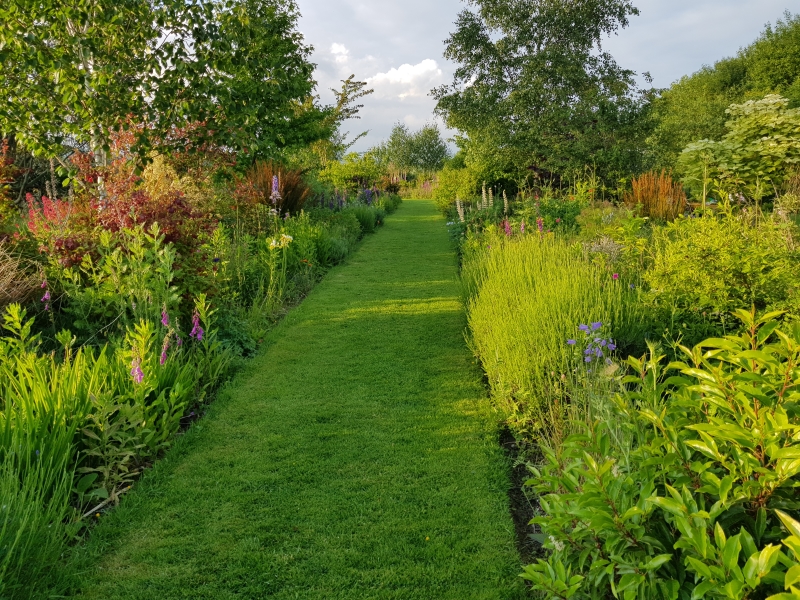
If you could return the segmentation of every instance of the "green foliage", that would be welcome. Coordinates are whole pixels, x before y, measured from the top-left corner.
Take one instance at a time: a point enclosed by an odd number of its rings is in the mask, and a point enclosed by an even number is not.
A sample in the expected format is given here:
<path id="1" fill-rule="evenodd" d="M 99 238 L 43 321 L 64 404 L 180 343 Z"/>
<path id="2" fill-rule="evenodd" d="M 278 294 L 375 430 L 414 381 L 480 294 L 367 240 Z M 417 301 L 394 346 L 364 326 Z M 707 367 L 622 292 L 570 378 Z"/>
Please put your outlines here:
<path id="1" fill-rule="evenodd" d="M 685 180 L 696 190 L 703 189 L 704 183 L 710 180 L 717 180 L 726 191 L 739 193 L 757 201 L 766 196 L 774 196 L 779 194 L 791 169 L 800 163 L 800 108 L 790 110 L 788 100 L 776 95 L 769 95 L 760 100 L 732 106 L 726 111 L 731 117 L 726 124 L 727 131 L 719 142 L 703 140 L 688 145 L 680 155 L 679 164 Z"/>
<path id="2" fill-rule="evenodd" d="M 491 228 L 484 236 L 469 235 L 465 243 L 462 277 L 464 283 L 472 347 L 487 374 L 493 396 L 503 415 L 519 434 L 545 433 L 552 424 L 549 420 L 550 403 L 563 400 L 563 380 L 574 368 L 574 353 L 566 340 L 573 338 L 580 323 L 602 322 L 621 348 L 636 342 L 641 319 L 635 290 L 631 290 L 627 282 L 613 279 L 612 274 L 593 264 L 585 255 L 581 247 L 549 234 L 515 234 L 511 239 Z"/>
<path id="3" fill-rule="evenodd" d="M 340 161 L 331 161 L 319 174 L 320 179 L 329 183 L 337 189 L 354 193 L 365 188 L 370 188 L 380 180 L 384 173 L 383 168 L 373 155 L 368 153 L 363 155 L 355 153 L 349 153 Z"/>
<path id="4" fill-rule="evenodd" d="M 76 340 L 68 330 L 57 335 L 62 347 L 59 354 L 42 352 L 39 336 L 33 334 L 33 323 L 18 305 L 11 305 L 4 317 L 4 329 L 10 334 L 0 340 L 0 496 L 4 509 L 0 523 L 2 591 L 15 590 L 32 598 L 43 581 L 37 581 L 57 560 L 69 538 L 81 529 L 81 521 L 105 506 L 115 503 L 145 466 L 169 447 L 189 407 L 198 402 L 224 377 L 231 359 L 216 339 L 213 314 L 202 297 L 196 302 L 197 326 L 204 328 L 205 335 L 192 333 L 194 340 L 178 343 L 175 331 L 167 326 L 164 336 L 154 325 L 143 320 L 127 330 L 124 342 L 115 347 L 106 346 L 97 351 L 90 347 L 72 348 Z M 82 511 L 91 506 L 96 507 L 81 517 Z"/>
<path id="5" fill-rule="evenodd" d="M 87 252 L 79 265 L 64 268 L 59 261 L 52 258 L 45 270 L 48 284 L 61 295 L 55 307 L 62 310 L 67 323 L 84 339 L 106 339 L 121 332 L 141 321 L 158 322 L 163 310 L 175 314 L 180 300 L 179 290 L 174 284 L 177 255 L 172 244 L 165 243 L 158 226 L 154 224 L 148 232 L 141 227 L 113 234 L 106 230 L 99 230 L 96 258 Z"/>
<path id="6" fill-rule="evenodd" d="M 14 0 L 0 8 L 0 83 L 7 99 L 0 111 L 0 131 L 13 134 L 33 152 L 55 157 L 61 153 L 61 143 L 68 137 L 90 144 L 98 155 L 108 150 L 111 132 L 130 127 L 130 114 L 147 127 L 137 129 L 137 148 L 143 157 L 154 142 L 168 147 L 171 134 L 188 124 L 214 122 L 214 127 L 190 127 L 192 141 L 197 144 L 212 142 L 250 152 L 250 156 L 269 156 L 284 147 L 301 145 L 329 134 L 323 122 L 326 112 L 310 102 L 313 66 L 308 62 L 309 50 L 296 30 L 298 12 L 293 2 L 255 2 L 251 0 L 187 3 L 168 0 L 153 3 L 139 2 L 81 1 L 68 5 Z"/>
<path id="7" fill-rule="evenodd" d="M 436 124 L 427 124 L 418 131 L 412 133 L 406 125 L 398 123 L 393 128 L 389 138 L 384 145 L 376 149 L 393 170 L 404 173 L 431 173 L 442 168 L 450 153 L 446 143 L 442 138 L 440 130 Z"/>
<path id="8" fill-rule="evenodd" d="M 345 212 L 351 212 L 357 219 L 364 234 L 373 233 L 378 222 L 376 209 L 372 207 L 363 205 L 356 205 L 351 207 L 347 208 Z"/>
<path id="9" fill-rule="evenodd" d="M 676 336 L 683 336 L 688 343 L 694 343 L 706 336 L 723 333 L 731 326 L 726 316 L 738 307 L 754 306 L 759 310 L 789 310 L 796 314 L 800 307 L 800 281 L 796 267 L 798 256 L 794 241 L 794 228 L 790 224 L 761 216 L 725 214 L 716 217 L 682 218 L 662 228 L 653 228 L 651 245 L 648 249 L 652 263 L 642 276 L 649 288 L 646 299 L 661 321 Z"/>
<path id="10" fill-rule="evenodd" d="M 705 139 L 721 139 L 725 132 L 726 110 L 731 104 L 759 99 L 768 94 L 779 94 L 789 99 L 795 107 L 800 103 L 800 32 L 800 16 L 794 16 L 787 12 L 782 20 L 778 20 L 774 27 L 769 25 L 756 41 L 741 50 L 737 56 L 719 61 L 712 67 L 705 67 L 693 75 L 684 77 L 662 92 L 653 103 L 653 117 L 654 129 L 648 140 L 648 161 L 651 167 L 673 169 L 682 150 L 695 141 Z"/>
<path id="11" fill-rule="evenodd" d="M 627 361 L 635 374 L 621 381 L 627 386 L 614 402 L 616 419 L 595 422 L 559 448 L 546 450 L 546 465 L 533 471 L 534 478 L 527 483 L 540 494 L 544 516 L 534 519 L 553 554 L 526 568 L 524 576 L 535 588 L 558 598 L 662 598 L 666 600 L 710 598 L 742 599 L 777 594 L 774 599 L 794 597 L 779 595 L 796 584 L 800 566 L 794 537 L 798 534 L 793 517 L 800 508 L 795 492 L 800 477 L 798 403 L 800 388 L 800 329 L 782 332 L 774 312 L 757 319 L 751 313 L 737 311 L 746 331 L 742 335 L 707 340 L 691 349 L 681 346 L 687 362 L 674 362 L 664 370 L 662 358 L 653 348 L 649 359 Z M 785 543 L 792 555 L 781 549 L 782 521 L 791 534 Z"/>
<path id="12" fill-rule="evenodd" d="M 433 197 L 440 211 L 446 214 L 454 204 L 456 199 L 467 200 L 471 200 L 479 191 L 481 182 L 475 172 L 467 168 L 455 168 L 450 166 L 446 166 L 438 173 L 438 184 L 433 192 Z"/>
<path id="13" fill-rule="evenodd" d="M 483 163 L 495 165 L 506 171 L 511 164 L 514 177 L 525 178 L 531 165 L 564 175 L 573 175 L 594 164 L 600 177 L 617 177 L 630 170 L 636 170 L 643 131 L 645 103 L 635 89 L 632 72 L 620 68 L 609 54 L 600 49 L 603 38 L 627 26 L 629 17 L 639 13 L 628 0 L 595 1 L 578 3 L 535 1 L 522 4 L 507 0 L 479 0 L 459 14 L 454 31 L 446 42 L 445 57 L 458 64 L 453 84 L 436 89 L 437 109 L 449 126 L 465 132 L 473 142 L 482 146 L 473 150 Z"/>

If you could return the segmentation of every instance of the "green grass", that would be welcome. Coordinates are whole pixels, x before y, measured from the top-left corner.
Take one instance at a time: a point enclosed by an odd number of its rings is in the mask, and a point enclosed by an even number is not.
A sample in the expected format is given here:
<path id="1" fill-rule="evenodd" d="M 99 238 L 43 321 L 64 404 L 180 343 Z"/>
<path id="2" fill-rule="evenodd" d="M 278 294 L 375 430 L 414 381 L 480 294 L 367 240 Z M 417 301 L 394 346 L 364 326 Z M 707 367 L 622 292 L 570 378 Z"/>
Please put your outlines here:
<path id="1" fill-rule="evenodd" d="M 338 267 L 268 336 L 268 347 L 217 401 L 210 411 L 97 527 L 81 554 L 82 570 L 74 596 L 110 600 L 275 598 L 280 599 L 503 599 L 524 597 L 507 498 L 508 469 L 497 442 L 497 415 L 490 413 L 478 372 L 463 341 L 465 320 L 460 302 L 456 268 L 444 225 L 431 201 L 407 201 L 380 232 L 367 240 L 345 266 Z"/>

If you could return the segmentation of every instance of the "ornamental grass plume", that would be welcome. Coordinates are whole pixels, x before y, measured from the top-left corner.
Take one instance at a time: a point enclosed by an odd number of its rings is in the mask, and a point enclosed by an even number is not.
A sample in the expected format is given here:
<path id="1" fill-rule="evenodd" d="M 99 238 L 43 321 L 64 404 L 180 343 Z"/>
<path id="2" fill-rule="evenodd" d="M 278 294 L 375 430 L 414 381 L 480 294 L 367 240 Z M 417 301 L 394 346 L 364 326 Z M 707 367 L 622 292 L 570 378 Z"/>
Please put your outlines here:
<path id="1" fill-rule="evenodd" d="M 507 191 L 503 190 L 504 214 L 504 215 L 508 215 L 509 211 L 509 204 L 506 192 Z"/>
<path id="2" fill-rule="evenodd" d="M 494 206 L 494 201 L 493 190 L 491 187 L 488 189 L 489 201 L 489 206 L 492 207 Z"/>
<path id="3" fill-rule="evenodd" d="M 672 221 L 686 210 L 687 199 L 683 186 L 672 178 L 672 174 L 668 171 L 662 169 L 661 173 L 651 172 L 645 173 L 631 180 L 632 190 L 625 197 L 625 203 L 632 208 L 641 206 L 642 216 L 665 221 Z"/>
<path id="4" fill-rule="evenodd" d="M 465 215 L 464 208 L 463 204 L 460 199 L 456 198 L 456 208 L 460 222 L 463 223 L 465 222 Z"/>
<path id="5" fill-rule="evenodd" d="M 488 204 L 487 193 L 486 184 L 484 181 L 482 188 L 482 199 L 481 208 L 486 209 L 488 208 Z"/>
<path id="6" fill-rule="evenodd" d="M 9 305 L 16 303 L 25 304 L 36 291 L 39 281 L 39 276 L 20 259 L 14 256 L 7 251 L 2 243 L 0 243 L 0 313 Z M 42 290 L 48 287 L 45 280 L 41 285 Z"/>

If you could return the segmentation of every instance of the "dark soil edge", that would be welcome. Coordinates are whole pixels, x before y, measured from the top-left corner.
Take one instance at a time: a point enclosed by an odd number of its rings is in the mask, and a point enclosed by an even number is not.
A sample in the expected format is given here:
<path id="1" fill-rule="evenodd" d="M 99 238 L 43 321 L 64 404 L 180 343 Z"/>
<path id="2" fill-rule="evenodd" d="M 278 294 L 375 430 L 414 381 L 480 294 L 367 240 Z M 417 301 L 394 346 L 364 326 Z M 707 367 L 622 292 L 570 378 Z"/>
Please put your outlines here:
<path id="1" fill-rule="evenodd" d="M 503 427 L 499 434 L 499 442 L 509 462 L 510 486 L 508 490 L 509 507 L 514 525 L 516 546 L 523 565 L 532 563 L 543 555 L 543 547 L 532 536 L 540 532 L 537 526 L 530 524 L 531 519 L 539 512 L 537 503 L 526 495 L 524 484 L 531 477 L 523 457 L 524 453 L 520 443 L 508 427 Z"/>

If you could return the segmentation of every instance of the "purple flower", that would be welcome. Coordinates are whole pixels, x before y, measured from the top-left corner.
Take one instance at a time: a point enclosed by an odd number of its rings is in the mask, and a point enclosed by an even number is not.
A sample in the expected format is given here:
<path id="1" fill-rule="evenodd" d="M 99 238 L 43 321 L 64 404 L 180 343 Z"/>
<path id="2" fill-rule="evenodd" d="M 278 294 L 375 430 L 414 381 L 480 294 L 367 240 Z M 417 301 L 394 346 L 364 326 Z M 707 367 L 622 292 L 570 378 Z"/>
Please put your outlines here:
<path id="1" fill-rule="evenodd" d="M 166 310 L 165 306 L 162 310 L 161 322 L 164 327 L 168 327 L 169 325 L 169 316 Z"/>
<path id="2" fill-rule="evenodd" d="M 544 220 L 540 217 L 541 218 L 537 218 L 537 227 L 539 232 L 542 233 L 544 228 Z"/>
<path id="3" fill-rule="evenodd" d="M 279 180 L 277 176 L 278 175 L 273 175 L 272 182 L 272 193 L 274 194 L 278 193 L 279 189 Z"/>
<path id="4" fill-rule="evenodd" d="M 614 280 L 618 280 L 619 279 L 619 275 L 618 273 L 614 273 L 612 276 L 613 281 Z"/>
<path id="5" fill-rule="evenodd" d="M 138 358 L 134 358 L 132 365 L 131 374 L 136 384 L 140 384 L 143 380 L 144 374 L 140 367 L 140 362 Z"/>
<path id="6" fill-rule="evenodd" d="M 601 328 L 602 328 L 603 324 L 602 322 L 592 322 L 591 325 L 592 330 L 595 331 Z"/>
<path id="7" fill-rule="evenodd" d="M 576 340 L 572 339 L 568 339 L 567 342 L 568 345 L 574 345 L 576 344 Z"/>
<path id="8" fill-rule="evenodd" d="M 212 262 L 216 263 L 220 262 L 220 258 L 218 257 L 214 257 Z"/>
<path id="9" fill-rule="evenodd" d="M 46 303 L 44 307 L 45 312 L 50 310 L 50 306 L 49 303 Z"/>
<path id="10" fill-rule="evenodd" d="M 508 220 L 509 219 L 505 219 L 503 223 L 505 233 L 507 237 L 511 237 L 512 236 L 512 232 L 510 224 Z"/>
<path id="11" fill-rule="evenodd" d="M 190 333 L 190 337 L 196 338 L 198 342 L 203 340 L 202 339 L 204 332 L 200 325 L 199 313 L 196 309 L 193 314 L 192 322 L 193 327 Z"/>
<path id="12" fill-rule="evenodd" d="M 167 355 L 166 350 L 162 350 L 162 352 L 160 356 L 160 365 L 162 365 L 162 366 L 166 363 L 167 357 Z"/>
<path id="13" fill-rule="evenodd" d="M 586 364 L 587 363 L 590 363 L 592 360 L 593 359 L 589 356 L 588 355 L 585 359 Z"/>
<path id="14" fill-rule="evenodd" d="M 48 285 L 46 280 L 44 280 L 41 285 L 40 287 L 43 289 L 45 289 L 47 286 Z"/>
<path id="15" fill-rule="evenodd" d="M 584 332 L 588 332 L 589 331 L 589 327 L 587 325 L 583 324 L 582 324 L 580 325 L 579 326 L 579 330 Z"/>
<path id="16" fill-rule="evenodd" d="M 608 350 L 613 351 L 615 351 L 617 347 L 614 343 L 610 342 L 607 345 Z"/>
<path id="17" fill-rule="evenodd" d="M 181 337 L 176 336 L 176 344 L 179 348 L 180 347 L 183 345 L 183 341 Z"/>
<path id="18" fill-rule="evenodd" d="M 520 224 L 520 231 L 523 235 L 525 232 L 525 223 L 523 219 Z"/>
<path id="19" fill-rule="evenodd" d="M 630 285 L 629 283 L 629 287 L 631 290 L 635 289 L 635 286 L 632 282 Z"/>
<path id="20" fill-rule="evenodd" d="M 45 302 L 46 303 L 51 299 L 51 295 L 49 291 L 49 290 L 45 292 L 45 293 L 41 299 L 41 302 Z"/>

